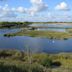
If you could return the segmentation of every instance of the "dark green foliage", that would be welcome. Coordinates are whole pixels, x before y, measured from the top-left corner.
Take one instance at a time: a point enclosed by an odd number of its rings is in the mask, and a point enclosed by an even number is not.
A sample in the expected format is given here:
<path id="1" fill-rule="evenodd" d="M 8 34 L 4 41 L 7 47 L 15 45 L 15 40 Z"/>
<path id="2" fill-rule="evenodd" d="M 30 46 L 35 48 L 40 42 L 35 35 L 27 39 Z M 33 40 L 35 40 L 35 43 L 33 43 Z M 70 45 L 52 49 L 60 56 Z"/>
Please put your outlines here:
<path id="1" fill-rule="evenodd" d="M 27 26 L 33 22 L 0 22 L 0 28 L 16 28 L 25 27 L 29 27 Z"/>
<path id="2" fill-rule="evenodd" d="M 52 63 L 53 67 L 60 67 L 61 65 L 62 64 L 58 61 Z"/>
<path id="3" fill-rule="evenodd" d="M 12 37 L 16 35 L 13 34 L 4 34 L 4 37 Z"/>
<path id="4" fill-rule="evenodd" d="M 1 65 L 0 63 L 0 72 L 31 72 L 29 71 L 34 72 L 45 72 L 43 70 L 44 68 L 38 64 L 32 64 L 30 67 L 30 65 L 26 63 L 22 65 L 21 63 L 19 66 L 6 64 L 2 63 Z"/>
<path id="5" fill-rule="evenodd" d="M 11 65 L 7 64 L 9 65 L 5 64 L 7 65 L 1 64 L 0 65 L 0 72 L 28 72 L 27 69 L 25 69 L 23 70 L 22 68 L 18 67 L 15 65 Z"/>
<path id="6" fill-rule="evenodd" d="M 68 38 L 64 38 L 64 40 L 68 40 Z"/>
<path id="7" fill-rule="evenodd" d="M 44 59 L 41 63 L 43 66 L 47 67 L 51 67 L 52 62 L 53 61 L 48 58 Z"/>
<path id="8" fill-rule="evenodd" d="M 34 56 L 34 62 L 38 62 L 40 64 L 46 67 L 51 67 L 52 63 L 52 61 L 47 54 L 38 54 Z"/>
<path id="9" fill-rule="evenodd" d="M 3 50 L 4 51 L 0 51 L 0 58 L 12 57 L 11 56 L 13 55 L 11 54 L 10 54 Z"/>

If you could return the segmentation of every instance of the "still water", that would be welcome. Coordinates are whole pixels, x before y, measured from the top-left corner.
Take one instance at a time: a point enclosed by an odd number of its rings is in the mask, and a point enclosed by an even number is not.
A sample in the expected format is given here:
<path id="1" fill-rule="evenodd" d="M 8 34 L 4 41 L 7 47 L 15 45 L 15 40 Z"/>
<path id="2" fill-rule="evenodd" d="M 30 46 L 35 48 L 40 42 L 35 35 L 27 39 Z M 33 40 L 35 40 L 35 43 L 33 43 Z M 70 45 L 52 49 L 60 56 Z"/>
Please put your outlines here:
<path id="1" fill-rule="evenodd" d="M 55 40 L 44 38 L 35 37 L 21 36 L 8 37 L 4 37 L 3 34 L 7 33 L 11 33 L 20 31 L 22 29 L 0 29 L 0 49 L 14 49 L 27 51 L 25 50 L 29 49 L 33 52 L 31 53 L 35 53 L 39 52 L 40 54 L 40 52 L 53 53 L 66 52 L 72 52 L 72 39 L 64 40 Z"/>
<path id="2" fill-rule="evenodd" d="M 72 28 L 72 25 L 70 24 L 32 24 L 28 26 L 33 27 L 37 28 L 34 30 L 41 31 L 51 31 L 62 32 L 66 32 L 66 29 Z"/>
<path id="3" fill-rule="evenodd" d="M 44 38 L 35 38 L 37 37 L 34 38 L 25 36 L 21 36 L 9 37 L 11 38 L 1 36 L 0 39 L 0 49 L 14 49 L 21 50 L 25 50 L 29 48 L 30 48 L 33 53 L 40 52 L 53 53 L 66 52 L 72 52 L 72 39 L 66 40 L 52 40 Z"/>
<path id="4" fill-rule="evenodd" d="M 21 31 L 22 28 L 18 28 L 14 29 L 0 29 L 0 35 L 2 35 L 8 33 L 15 33 Z"/>
<path id="5" fill-rule="evenodd" d="M 72 28 L 72 24 L 66 24 L 68 23 L 64 24 L 56 24 L 52 23 L 54 24 L 32 24 L 28 26 L 35 27 L 54 27 L 67 28 Z"/>

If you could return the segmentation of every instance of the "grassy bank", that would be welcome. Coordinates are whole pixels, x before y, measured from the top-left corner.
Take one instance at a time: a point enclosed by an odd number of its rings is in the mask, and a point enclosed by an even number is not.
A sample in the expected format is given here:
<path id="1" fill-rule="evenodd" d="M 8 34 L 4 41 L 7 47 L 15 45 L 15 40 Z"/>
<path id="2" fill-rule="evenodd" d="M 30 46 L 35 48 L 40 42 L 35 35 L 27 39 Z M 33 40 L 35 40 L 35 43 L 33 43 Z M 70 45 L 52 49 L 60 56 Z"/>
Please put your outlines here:
<path id="1" fill-rule="evenodd" d="M 28 27 L 29 24 L 32 24 L 32 22 L 0 22 L 0 28 L 19 28 L 24 27 Z"/>
<path id="2" fill-rule="evenodd" d="M 28 30 L 23 30 L 25 31 L 21 31 L 17 33 L 11 33 L 13 34 L 9 33 L 11 34 L 5 34 L 3 35 L 7 37 L 14 36 L 25 36 L 38 37 L 43 37 L 51 39 L 62 39 L 67 40 L 68 38 L 72 38 L 72 33 L 66 32 L 60 32 L 48 31 L 40 31 Z"/>
<path id="3" fill-rule="evenodd" d="M 66 54 L 68 53 L 54 54 L 47 54 L 43 53 L 37 54 L 33 54 L 29 55 L 23 52 L 11 50 L 4 50 L 0 51 L 0 72 L 72 72 L 72 54 L 70 53 Z"/>

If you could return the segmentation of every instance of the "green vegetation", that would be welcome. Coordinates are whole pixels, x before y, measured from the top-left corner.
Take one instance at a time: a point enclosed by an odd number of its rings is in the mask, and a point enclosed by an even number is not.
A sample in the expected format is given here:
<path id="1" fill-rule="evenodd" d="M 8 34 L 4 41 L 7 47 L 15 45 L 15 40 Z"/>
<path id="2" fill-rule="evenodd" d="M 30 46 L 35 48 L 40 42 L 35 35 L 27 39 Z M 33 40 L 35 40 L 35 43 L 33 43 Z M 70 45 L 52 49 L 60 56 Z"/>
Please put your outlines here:
<path id="1" fill-rule="evenodd" d="M 24 28 L 24 30 L 19 31 L 21 32 L 15 33 L 4 34 L 5 37 L 16 36 L 25 36 L 38 37 L 44 37 L 52 39 L 62 39 L 67 40 L 68 38 L 72 38 L 72 29 L 67 29 L 66 28 L 67 32 L 61 32 L 47 31 L 35 31 L 35 28 L 31 28 L 30 29 L 29 24 L 36 23 L 36 24 L 40 24 L 44 23 L 42 24 L 49 23 L 62 23 L 60 24 L 64 23 L 63 24 L 67 22 L 0 22 L 0 28 Z M 71 23 L 70 21 L 69 23 Z"/>
<path id="2" fill-rule="evenodd" d="M 3 50 L 1 51 L 0 52 L 0 71 L 3 72 L 44 72 L 44 70 L 51 67 L 52 65 L 52 61 L 48 56 L 47 54 L 43 54 L 41 55 L 42 54 L 38 54 L 36 55 L 37 54 L 32 54 L 31 57 L 32 57 L 31 62 L 30 64 L 28 58 L 29 57 L 26 53 L 18 51 L 7 50 Z M 44 57 L 44 58 L 43 59 L 43 57 Z"/>
<path id="3" fill-rule="evenodd" d="M 3 35 L 7 37 L 14 36 L 25 36 L 38 37 L 45 37 L 51 39 L 62 39 L 67 40 L 68 38 L 72 38 L 72 34 L 68 32 L 60 32 L 48 31 L 41 31 L 29 30 L 24 30 L 17 33 L 13 33 L 5 34 Z"/>
<path id="4" fill-rule="evenodd" d="M 48 23 L 53 24 L 53 23 L 66 24 L 67 23 L 72 24 L 72 22 L 0 22 L 0 28 L 16 28 L 20 27 L 18 28 L 23 27 L 28 27 L 29 24 L 35 24 L 33 23 L 40 24 L 47 24 Z"/>
<path id="5" fill-rule="evenodd" d="M 67 32 L 72 34 L 72 29 L 66 29 Z"/>
<path id="6" fill-rule="evenodd" d="M 19 28 L 24 27 L 28 27 L 29 24 L 32 24 L 32 22 L 0 22 L 0 28 Z"/>
<path id="7" fill-rule="evenodd" d="M 0 50 L 0 72 L 72 72 L 72 54 L 70 53 L 66 54 L 68 53 L 53 54 L 47 54 L 43 53 L 37 54 L 31 54 L 31 60 L 30 58 L 31 62 L 30 64 L 29 61 L 28 57 L 29 57 L 25 52 L 13 50 Z"/>

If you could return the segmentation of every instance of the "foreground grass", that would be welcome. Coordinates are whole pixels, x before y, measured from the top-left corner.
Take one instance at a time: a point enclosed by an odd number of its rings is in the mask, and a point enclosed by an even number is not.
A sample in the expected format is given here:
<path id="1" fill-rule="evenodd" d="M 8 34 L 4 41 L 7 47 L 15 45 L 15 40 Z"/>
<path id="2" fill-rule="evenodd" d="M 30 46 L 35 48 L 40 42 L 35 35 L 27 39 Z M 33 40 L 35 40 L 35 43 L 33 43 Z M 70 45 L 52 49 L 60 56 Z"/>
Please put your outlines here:
<path id="1" fill-rule="evenodd" d="M 67 40 L 68 38 L 72 38 L 72 33 L 66 32 L 60 32 L 48 31 L 41 31 L 29 30 L 24 30 L 22 31 L 21 31 L 17 33 L 11 33 L 13 34 L 9 33 L 11 34 L 5 34 L 3 35 L 8 37 L 13 36 L 25 36 L 38 37 L 45 37 L 51 39 L 62 39 Z"/>
<path id="2" fill-rule="evenodd" d="M 43 53 L 37 54 L 33 54 L 29 55 L 23 52 L 11 50 L 1 50 L 0 53 L 0 72 L 72 72 L 72 53 L 68 53 L 67 55 L 67 53 L 55 54 L 47 54 Z"/>

